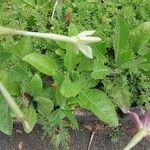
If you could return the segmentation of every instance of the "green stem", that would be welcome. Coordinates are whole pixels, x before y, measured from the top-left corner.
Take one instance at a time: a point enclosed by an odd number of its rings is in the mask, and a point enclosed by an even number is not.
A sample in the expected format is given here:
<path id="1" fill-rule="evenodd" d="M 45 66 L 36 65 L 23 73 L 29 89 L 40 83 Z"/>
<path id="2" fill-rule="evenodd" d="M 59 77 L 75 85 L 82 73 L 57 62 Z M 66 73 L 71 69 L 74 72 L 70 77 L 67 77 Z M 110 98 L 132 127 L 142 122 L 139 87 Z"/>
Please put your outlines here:
<path id="1" fill-rule="evenodd" d="M 130 150 L 132 148 L 143 139 L 143 136 L 144 138 L 147 134 L 146 130 L 143 128 L 138 131 L 138 132 L 132 139 L 129 143 L 123 150 Z"/>
<path id="2" fill-rule="evenodd" d="M 15 35 L 24 35 L 28 36 L 37 37 L 45 38 L 57 41 L 69 42 L 70 43 L 76 44 L 78 42 L 78 38 L 75 36 L 71 37 L 63 35 L 56 34 L 52 33 L 48 33 L 32 32 L 21 30 L 17 30 L 9 28 L 1 27 L 0 28 L 0 34 L 4 34 Z"/>
<path id="3" fill-rule="evenodd" d="M 31 130 L 31 128 L 29 122 L 25 119 L 24 115 L 17 104 L 16 103 L 12 97 L 8 92 L 1 82 L 0 83 L 0 91 L 4 97 L 10 107 L 14 113 L 15 113 L 16 117 L 22 121 L 24 125 L 24 127 L 26 130 L 26 132 L 30 132 Z"/>
<path id="4" fill-rule="evenodd" d="M 24 120 L 22 119 L 24 119 L 24 115 L 17 104 L 15 102 L 11 96 L 5 88 L 1 82 L 0 83 L 0 90 L 1 92 L 8 104 L 16 115 L 18 119 Z"/>

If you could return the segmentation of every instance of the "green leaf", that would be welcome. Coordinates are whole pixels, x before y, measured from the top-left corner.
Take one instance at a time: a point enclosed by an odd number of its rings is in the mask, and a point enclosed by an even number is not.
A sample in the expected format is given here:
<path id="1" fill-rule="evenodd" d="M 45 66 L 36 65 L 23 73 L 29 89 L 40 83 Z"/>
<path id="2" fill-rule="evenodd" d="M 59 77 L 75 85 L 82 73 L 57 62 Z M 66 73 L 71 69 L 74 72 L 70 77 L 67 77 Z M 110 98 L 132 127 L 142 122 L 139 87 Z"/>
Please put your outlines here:
<path id="1" fill-rule="evenodd" d="M 31 37 L 23 37 L 20 42 L 16 43 L 18 44 L 12 49 L 14 49 L 13 53 L 17 58 L 21 59 L 25 56 L 33 52 L 33 45 Z"/>
<path id="2" fill-rule="evenodd" d="M 94 69 L 91 75 L 92 75 L 93 79 L 96 79 L 94 80 L 99 79 L 104 79 L 102 78 L 106 77 L 106 74 L 107 76 L 110 72 L 110 68 L 109 68 L 105 65 L 99 61 L 97 60 L 95 60 L 94 63 Z"/>
<path id="3" fill-rule="evenodd" d="M 77 35 L 79 33 L 77 28 L 75 24 L 71 23 L 68 28 L 68 35 L 71 36 Z"/>
<path id="4" fill-rule="evenodd" d="M 75 54 L 75 49 L 74 45 L 70 44 L 67 43 L 66 46 L 66 53 L 64 57 L 64 64 L 67 69 L 69 72 L 74 69 L 75 66 L 79 63 L 80 59 L 79 55 Z M 75 25 L 74 24 L 70 24 L 68 28 L 68 35 L 70 36 L 77 35 L 78 33 L 78 31 Z"/>
<path id="5" fill-rule="evenodd" d="M 66 54 L 64 56 L 64 64 L 68 71 L 69 72 L 71 72 L 76 66 L 79 62 L 80 60 L 79 55 L 75 54 L 74 50 L 74 46 L 72 44 L 68 44 L 67 42 L 66 49 Z"/>
<path id="6" fill-rule="evenodd" d="M 14 65 L 16 66 L 13 66 L 10 68 L 9 75 L 8 75 L 10 79 L 10 80 L 19 82 L 27 78 L 28 77 L 28 73 L 19 66 L 18 65 Z"/>
<path id="7" fill-rule="evenodd" d="M 29 124 L 29 128 L 26 128 L 25 124 L 24 126 L 24 130 L 28 133 L 32 131 L 37 121 L 37 115 L 35 110 L 33 106 L 31 105 L 29 105 L 29 107 L 24 109 L 25 118 L 26 120 Z"/>
<path id="8" fill-rule="evenodd" d="M 145 22 L 143 23 L 136 28 L 131 31 L 130 38 L 130 42 L 131 48 L 135 51 L 136 51 L 142 46 L 149 41 L 150 37 L 150 22 Z"/>
<path id="9" fill-rule="evenodd" d="M 69 110 L 63 109 L 63 111 L 72 124 L 75 128 L 79 129 L 77 120 L 76 119 L 71 110 Z"/>
<path id="10" fill-rule="evenodd" d="M 98 90 L 94 89 L 89 89 L 91 90 L 85 90 L 80 92 L 79 95 L 79 105 L 83 108 L 87 109 L 91 111 L 100 119 L 106 123 L 107 123 L 111 126 L 116 126 L 118 125 L 118 121 L 116 112 L 113 104 L 106 94 Z"/>
<path id="11" fill-rule="evenodd" d="M 0 65 L 8 60 L 12 54 L 8 52 L 1 52 L 0 50 Z"/>
<path id="12" fill-rule="evenodd" d="M 37 74 L 36 73 L 32 79 L 28 85 L 27 83 L 27 86 L 25 88 L 25 92 L 33 96 L 33 97 L 38 96 L 42 93 L 43 86 L 42 81 L 39 75 Z"/>
<path id="13" fill-rule="evenodd" d="M 60 88 L 60 91 L 62 95 L 68 98 L 70 97 L 74 97 L 80 92 L 81 88 L 81 86 L 80 82 L 76 81 L 78 82 L 72 82 L 69 77 L 69 75 L 67 75 L 64 80 Z"/>
<path id="14" fill-rule="evenodd" d="M 126 83 L 122 77 L 118 78 L 115 80 L 115 85 L 112 90 L 113 91 L 112 94 L 113 98 L 113 102 L 118 105 L 121 110 L 125 113 L 127 113 L 128 110 L 130 110 L 130 105 L 131 93 L 130 93 L 128 88 L 126 84 L 127 80 Z"/>
<path id="15" fill-rule="evenodd" d="M 80 62 L 78 68 L 79 73 L 80 72 L 85 71 L 92 71 L 93 69 L 93 60 L 92 59 L 88 59 L 85 57 L 81 57 Z"/>
<path id="16" fill-rule="evenodd" d="M 10 114 L 10 109 L 8 105 L 3 99 L 0 95 L 0 131 L 1 131 L 6 134 L 11 135 L 12 131 L 13 124 L 13 120 Z"/>
<path id="17" fill-rule="evenodd" d="M 36 97 L 35 100 L 37 103 L 37 107 L 40 114 L 45 115 L 49 115 L 51 111 L 52 111 L 54 106 L 53 107 L 53 102 L 49 99 L 42 97 Z"/>
<path id="18" fill-rule="evenodd" d="M 55 62 L 46 55 L 35 53 L 31 53 L 33 54 L 30 54 L 24 57 L 23 60 L 27 62 L 39 71 L 45 74 L 50 75 L 50 76 L 55 74 L 57 69 Z"/>
<path id="19" fill-rule="evenodd" d="M 124 46 L 127 46 L 129 39 L 129 31 L 128 26 L 123 18 L 119 17 L 118 16 L 116 25 L 115 29 L 114 46 L 113 44 L 115 51 L 115 61 L 118 66 L 118 60 L 120 56 L 121 51 L 126 47 Z"/>
<path id="20" fill-rule="evenodd" d="M 80 75 L 80 84 L 81 82 L 82 89 L 88 89 L 94 87 L 98 84 L 99 80 L 94 80 L 91 75 L 91 72 L 90 72 L 84 71 L 86 72 L 82 72 Z"/>
<path id="21" fill-rule="evenodd" d="M 61 119 L 62 115 L 62 111 L 59 109 L 58 109 L 54 111 L 48 116 L 48 119 L 50 126 L 53 126 L 58 124 L 62 118 Z"/>

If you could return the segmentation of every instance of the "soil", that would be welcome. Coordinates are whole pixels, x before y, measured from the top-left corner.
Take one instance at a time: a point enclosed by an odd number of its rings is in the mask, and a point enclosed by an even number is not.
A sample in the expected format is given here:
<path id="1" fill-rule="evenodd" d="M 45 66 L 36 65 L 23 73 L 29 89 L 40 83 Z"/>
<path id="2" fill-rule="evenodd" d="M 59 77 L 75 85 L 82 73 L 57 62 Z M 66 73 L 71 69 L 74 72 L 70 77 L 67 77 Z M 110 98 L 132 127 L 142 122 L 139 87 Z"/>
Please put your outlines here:
<path id="1" fill-rule="evenodd" d="M 95 132 L 91 145 L 90 150 L 122 150 L 125 145 L 129 142 L 132 137 L 132 133 L 134 136 L 134 133 L 130 131 L 130 128 L 132 128 L 133 124 L 131 124 L 128 117 L 123 117 L 125 118 L 120 119 L 120 124 L 119 128 L 115 129 L 113 129 L 105 125 L 98 121 L 96 117 L 89 115 L 86 116 L 82 115 L 78 115 L 77 118 L 79 122 L 80 128 L 79 130 L 70 130 L 71 139 L 70 140 L 70 150 L 87 150 L 91 136 L 93 130 L 91 130 L 95 125 L 97 126 L 97 130 Z M 50 142 L 50 138 L 44 138 L 42 133 L 43 133 L 42 129 L 40 125 L 36 125 L 34 129 L 31 133 L 28 134 L 24 133 L 21 124 L 15 123 L 13 133 L 10 137 L 2 133 L 0 133 L 0 150 L 54 150 L 53 146 Z M 132 149 L 134 150 L 150 150 L 150 144 L 146 142 L 143 140 L 137 145 Z"/>

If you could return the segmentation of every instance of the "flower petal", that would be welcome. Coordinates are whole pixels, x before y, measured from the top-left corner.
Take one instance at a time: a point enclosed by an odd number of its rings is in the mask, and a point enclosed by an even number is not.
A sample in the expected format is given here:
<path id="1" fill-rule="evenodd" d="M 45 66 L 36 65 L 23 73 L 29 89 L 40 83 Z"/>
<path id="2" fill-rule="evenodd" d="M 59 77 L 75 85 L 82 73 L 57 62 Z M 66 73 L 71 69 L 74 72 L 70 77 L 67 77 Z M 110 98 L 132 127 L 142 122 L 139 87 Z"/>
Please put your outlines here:
<path id="1" fill-rule="evenodd" d="M 146 129 L 150 129 L 150 111 L 146 111 L 144 117 L 143 124 Z"/>
<path id="2" fill-rule="evenodd" d="M 92 59 L 93 58 L 92 51 L 91 47 L 87 45 L 81 44 L 77 45 L 77 46 L 80 50 L 87 58 L 91 58 Z"/>
<path id="3" fill-rule="evenodd" d="M 134 122 L 138 128 L 142 128 L 143 126 L 143 125 L 140 119 L 139 118 L 139 117 L 136 113 L 129 111 L 128 112 L 129 117 L 134 121 Z"/>
<path id="4" fill-rule="evenodd" d="M 79 38 L 81 35 L 83 37 L 91 35 L 95 32 L 95 30 L 91 30 L 89 31 L 84 31 L 78 34 Z"/>

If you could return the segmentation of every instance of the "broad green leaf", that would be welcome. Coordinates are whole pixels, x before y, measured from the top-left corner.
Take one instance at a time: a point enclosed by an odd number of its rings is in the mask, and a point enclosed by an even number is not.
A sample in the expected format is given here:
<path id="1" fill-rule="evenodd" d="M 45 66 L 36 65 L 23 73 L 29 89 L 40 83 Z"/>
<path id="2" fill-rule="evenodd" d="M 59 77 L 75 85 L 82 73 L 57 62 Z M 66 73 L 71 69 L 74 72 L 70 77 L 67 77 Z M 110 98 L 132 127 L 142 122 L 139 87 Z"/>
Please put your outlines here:
<path id="1" fill-rule="evenodd" d="M 88 59 L 85 57 L 81 57 L 80 62 L 78 68 L 79 73 L 80 72 L 85 71 L 92 71 L 93 69 L 93 60 L 92 59 Z"/>
<path id="2" fill-rule="evenodd" d="M 8 105 L 3 99 L 0 94 L 0 131 L 4 132 L 6 134 L 11 135 L 12 131 L 13 124 L 13 120 L 10 114 L 10 109 Z"/>
<path id="3" fill-rule="evenodd" d="M 136 28 L 131 31 L 130 38 L 130 45 L 133 50 L 136 51 L 142 46 L 149 41 L 150 37 L 150 22 L 145 22 L 143 23 Z"/>
<path id="4" fill-rule="evenodd" d="M 116 112 L 113 104 L 109 98 L 106 94 L 98 90 L 94 89 L 89 89 L 91 90 L 84 90 L 79 93 L 79 105 L 83 108 L 87 109 L 91 111 L 100 119 L 106 123 L 107 123 L 111 126 L 116 126 L 118 125 L 118 121 Z"/>
<path id="5" fill-rule="evenodd" d="M 64 105 L 66 102 L 67 98 L 65 97 L 60 93 L 59 89 L 55 90 L 55 95 L 56 101 L 56 105 L 59 105 L 60 107 L 64 106 Z"/>
<path id="6" fill-rule="evenodd" d="M 85 71 L 86 72 L 82 72 L 80 75 L 80 82 L 83 90 L 84 89 L 88 89 L 94 87 L 98 84 L 99 80 L 94 80 L 91 75 L 91 72 Z"/>
<path id="7" fill-rule="evenodd" d="M 20 90 L 20 85 L 17 83 L 13 81 L 11 81 L 8 75 L 8 72 L 4 70 L 0 70 L 0 81 L 4 84 L 6 88 L 9 92 L 11 95 L 15 95 L 19 94 Z"/>
<path id="8" fill-rule="evenodd" d="M 64 112 L 66 116 L 70 121 L 75 128 L 79 129 L 77 120 L 76 119 L 71 110 L 63 109 L 62 111 Z"/>
<path id="9" fill-rule="evenodd" d="M 49 115 L 50 113 L 53 109 L 53 102 L 49 99 L 42 97 L 36 97 L 35 100 L 37 103 L 37 107 L 40 114 L 45 115 Z"/>
<path id="10" fill-rule="evenodd" d="M 16 66 L 12 66 L 9 71 L 9 75 L 8 75 L 10 79 L 10 80 L 19 82 L 27 78 L 28 77 L 28 73 L 24 70 L 18 65 L 14 65 Z"/>
<path id="11" fill-rule="evenodd" d="M 33 47 L 32 38 L 28 37 L 23 37 L 20 42 L 18 42 L 16 46 L 13 48 L 15 50 L 13 52 L 14 56 L 20 59 L 21 59 L 25 56 L 33 52 Z"/>
<path id="12" fill-rule="evenodd" d="M 58 124 L 63 117 L 62 116 L 62 112 L 59 108 L 59 111 L 58 109 L 54 111 L 48 116 L 48 119 L 50 126 L 54 126 Z"/>
<path id="13" fill-rule="evenodd" d="M 32 105 L 28 105 L 30 106 L 24 109 L 25 118 L 29 124 L 30 128 L 27 129 L 25 125 L 24 126 L 24 130 L 28 133 L 32 131 L 34 127 L 37 122 L 37 115 L 35 110 L 33 106 Z"/>
<path id="14" fill-rule="evenodd" d="M 25 88 L 25 92 L 33 96 L 33 97 L 38 96 L 42 93 L 43 86 L 42 81 L 39 75 L 37 74 L 36 73 L 32 79 L 28 85 L 27 83 L 27 86 Z"/>
<path id="15" fill-rule="evenodd" d="M 55 63 L 54 60 L 51 59 L 46 55 L 35 53 L 31 53 L 33 54 L 30 54 L 24 57 L 23 60 L 27 62 L 39 71 L 45 74 L 50 75 L 50 76 L 55 74 L 56 72 L 56 70 L 57 68 Z"/>
<path id="16" fill-rule="evenodd" d="M 106 74 L 107 76 L 110 72 L 110 68 L 105 65 L 99 61 L 97 60 L 95 60 L 94 63 L 94 68 L 92 73 L 91 74 L 93 78 L 93 79 L 97 80 L 95 79 L 104 79 L 102 78 L 106 77 Z"/>
<path id="17" fill-rule="evenodd" d="M 79 81 L 73 82 L 70 80 L 69 75 L 67 75 L 64 80 L 60 88 L 60 91 L 62 95 L 68 98 L 70 97 L 74 97 L 79 93 L 81 89 L 81 85 Z"/>
<path id="18" fill-rule="evenodd" d="M 150 52 L 148 53 L 143 56 L 146 60 L 146 61 L 140 64 L 139 67 L 139 68 L 144 70 L 145 71 L 150 71 Z"/>
<path id="19" fill-rule="evenodd" d="M 115 85 L 112 90 L 113 91 L 112 94 L 113 98 L 113 102 L 118 105 L 118 106 L 124 113 L 128 113 L 127 112 L 130 108 L 131 103 L 130 105 L 131 93 L 129 91 L 128 86 L 126 84 L 127 81 L 123 81 L 125 80 L 121 77 L 119 79 L 118 77 L 115 81 Z"/>
<path id="20" fill-rule="evenodd" d="M 128 26 L 123 18 L 119 17 L 118 16 L 115 29 L 114 46 L 113 44 L 115 51 L 115 61 L 118 66 L 118 60 L 120 56 L 120 54 L 125 47 L 127 46 L 129 39 L 129 31 Z"/>
<path id="21" fill-rule="evenodd" d="M 124 64 L 130 63 L 132 59 L 132 53 L 129 49 L 127 50 L 123 50 L 120 54 L 118 58 L 118 67 L 123 68 L 122 66 L 124 66 Z"/>
<path id="22" fill-rule="evenodd" d="M 8 52 L 6 52 L 4 48 L 0 45 L 0 65 L 4 63 L 9 59 L 12 54 Z"/>
<path id="23" fill-rule="evenodd" d="M 104 62 L 104 63 L 108 61 L 105 56 L 106 52 L 107 54 L 106 47 L 106 43 L 104 42 L 102 43 L 94 43 L 94 45 L 92 47 L 93 51 L 93 55 L 102 62 Z"/>
<path id="24" fill-rule="evenodd" d="M 77 35 L 79 33 L 77 27 L 76 28 L 75 24 L 71 23 L 68 28 L 68 35 L 71 36 Z"/>
<path id="25" fill-rule="evenodd" d="M 75 68 L 78 63 L 79 63 L 80 59 L 79 55 L 75 54 L 74 49 L 75 47 L 72 45 L 67 43 L 66 48 L 66 54 L 64 56 L 64 64 L 68 71 L 70 72 Z"/>
<path id="26" fill-rule="evenodd" d="M 1 52 L 0 50 L 0 65 L 7 61 L 10 57 L 12 54 L 8 52 Z"/>

